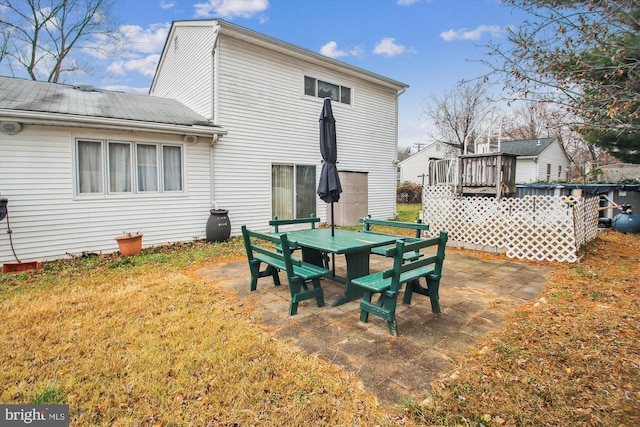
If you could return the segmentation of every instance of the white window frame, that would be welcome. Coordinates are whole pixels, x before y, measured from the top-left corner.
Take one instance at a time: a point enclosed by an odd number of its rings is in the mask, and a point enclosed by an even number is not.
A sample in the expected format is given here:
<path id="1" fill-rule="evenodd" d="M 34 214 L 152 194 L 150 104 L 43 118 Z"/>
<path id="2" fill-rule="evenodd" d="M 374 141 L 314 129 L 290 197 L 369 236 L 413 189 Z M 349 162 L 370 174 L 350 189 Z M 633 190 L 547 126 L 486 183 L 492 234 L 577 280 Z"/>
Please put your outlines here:
<path id="1" fill-rule="evenodd" d="M 186 174 L 185 170 L 186 158 L 185 144 L 137 141 L 103 140 L 91 138 L 77 138 L 74 143 L 74 192 L 76 197 L 83 198 L 131 196 L 142 197 L 150 195 L 154 196 L 161 195 L 165 196 L 186 194 Z M 101 191 L 93 192 L 81 192 L 80 186 L 81 172 L 79 154 L 80 156 L 79 144 L 85 142 L 100 143 L 100 164 L 102 169 L 100 173 L 100 185 Z M 110 180 L 111 176 L 110 161 L 110 144 L 120 144 L 129 146 L 129 169 L 130 191 L 111 191 Z M 155 146 L 156 162 L 156 174 L 157 190 L 139 190 L 139 180 L 137 147 L 140 145 Z M 166 190 L 167 183 L 165 179 L 164 147 L 175 147 L 180 149 L 180 164 L 178 165 L 180 174 L 179 190 Z"/>
<path id="2" fill-rule="evenodd" d="M 272 195 L 271 210 L 272 216 L 277 215 L 277 213 L 274 209 L 274 204 L 275 202 L 273 193 L 275 189 L 274 186 L 273 173 L 275 167 L 283 167 L 292 168 L 292 173 L 291 182 L 292 186 L 291 191 L 288 195 L 291 199 L 292 218 L 288 218 L 282 215 L 277 216 L 281 219 L 294 219 L 302 217 L 308 217 L 308 213 L 298 216 L 299 205 L 298 207 L 299 198 L 297 192 L 297 188 L 298 184 L 297 179 L 298 168 L 313 168 L 313 184 L 310 188 L 311 193 L 307 196 L 312 196 L 314 205 L 309 213 L 317 216 L 317 198 L 316 194 L 317 182 L 317 169 L 316 165 L 303 163 L 271 163 L 271 189 Z"/>
<path id="3" fill-rule="evenodd" d="M 75 194 L 85 197 L 93 197 L 103 195 L 107 184 L 105 180 L 106 171 L 104 169 L 105 160 L 104 159 L 105 154 L 104 141 L 88 138 L 75 140 L 74 147 L 74 173 L 75 171 L 74 182 Z M 79 146 L 80 142 L 87 143 L 95 143 L 100 144 L 100 148 L 99 152 L 100 156 L 98 164 L 101 166 L 102 170 L 100 170 L 98 176 L 99 180 L 99 191 L 93 192 L 81 192 L 81 181 L 83 173 L 80 167 L 80 161 L 79 157 L 81 154 Z"/>
<path id="4" fill-rule="evenodd" d="M 331 100 L 341 105 L 353 106 L 354 90 L 352 86 L 348 86 L 324 79 L 319 78 L 304 74 L 302 80 L 302 92 L 303 96 L 323 99 L 325 98 L 318 95 L 318 83 L 320 82 L 336 86 L 340 89 L 340 100 Z M 314 88 L 314 95 L 307 94 L 306 85 L 306 79 L 312 79 L 315 81 Z M 349 89 L 349 98 L 350 98 L 348 103 L 342 101 L 342 96 L 343 88 Z"/>
<path id="5" fill-rule="evenodd" d="M 104 162 L 107 166 L 106 175 L 106 190 L 107 194 L 131 194 L 135 183 L 135 179 L 132 173 L 132 167 L 134 159 L 134 156 L 132 152 L 132 148 L 133 144 L 130 142 L 114 141 L 108 140 L 105 147 L 106 153 L 106 158 Z M 112 144 L 117 144 L 124 145 L 128 147 L 128 151 L 129 169 L 128 167 L 129 191 L 116 191 L 112 190 L 111 185 L 112 178 L 111 173 L 111 155 L 110 157 L 111 152 Z"/>

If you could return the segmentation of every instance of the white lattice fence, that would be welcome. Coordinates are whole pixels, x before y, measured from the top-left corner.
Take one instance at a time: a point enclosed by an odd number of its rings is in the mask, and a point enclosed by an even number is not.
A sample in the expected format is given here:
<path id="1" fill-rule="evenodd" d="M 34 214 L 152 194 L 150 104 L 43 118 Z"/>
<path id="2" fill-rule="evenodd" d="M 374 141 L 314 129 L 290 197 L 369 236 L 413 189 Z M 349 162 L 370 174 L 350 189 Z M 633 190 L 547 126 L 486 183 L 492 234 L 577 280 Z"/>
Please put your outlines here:
<path id="1" fill-rule="evenodd" d="M 520 259 L 571 262 L 577 261 L 579 248 L 597 234 L 598 210 L 599 202 L 597 198 L 587 199 L 579 198 L 543 196 L 526 196 L 522 198 L 506 198 L 501 200 L 485 197 L 456 197 L 447 186 L 425 187 L 423 197 L 423 209 L 424 221 L 430 224 L 429 235 L 434 235 L 441 230 L 448 230 L 450 240 L 481 246 L 505 250 L 508 257 Z"/>

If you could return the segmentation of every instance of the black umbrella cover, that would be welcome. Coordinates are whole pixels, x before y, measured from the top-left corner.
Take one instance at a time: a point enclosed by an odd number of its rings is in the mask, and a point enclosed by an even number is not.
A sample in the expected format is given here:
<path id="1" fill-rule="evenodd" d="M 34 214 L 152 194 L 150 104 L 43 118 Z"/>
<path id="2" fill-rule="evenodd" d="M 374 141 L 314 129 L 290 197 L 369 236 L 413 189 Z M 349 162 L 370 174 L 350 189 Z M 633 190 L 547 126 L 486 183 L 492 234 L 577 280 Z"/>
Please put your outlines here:
<path id="1" fill-rule="evenodd" d="M 319 121 L 319 134 L 320 150 L 324 161 L 317 190 L 317 193 L 321 199 L 327 203 L 339 202 L 342 189 L 336 164 L 337 160 L 337 154 L 336 133 L 335 120 L 332 112 L 331 99 L 325 98 Z"/>

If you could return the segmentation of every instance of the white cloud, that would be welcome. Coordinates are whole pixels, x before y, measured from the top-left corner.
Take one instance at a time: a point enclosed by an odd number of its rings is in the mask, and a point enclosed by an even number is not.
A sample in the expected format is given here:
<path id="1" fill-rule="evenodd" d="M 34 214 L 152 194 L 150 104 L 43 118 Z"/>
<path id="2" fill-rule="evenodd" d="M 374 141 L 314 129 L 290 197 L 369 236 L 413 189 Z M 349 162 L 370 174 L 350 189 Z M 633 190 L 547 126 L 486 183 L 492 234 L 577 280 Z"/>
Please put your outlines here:
<path id="1" fill-rule="evenodd" d="M 124 75 L 128 72 L 133 71 L 145 76 L 152 77 L 154 76 L 158 62 L 160 58 L 160 54 L 154 54 L 141 58 L 115 62 L 108 66 L 108 71 L 117 75 Z"/>
<path id="2" fill-rule="evenodd" d="M 365 52 L 362 46 L 357 46 L 348 50 L 350 55 L 355 57 L 360 58 L 364 57 Z"/>
<path id="3" fill-rule="evenodd" d="M 321 54 L 332 58 L 336 58 L 346 56 L 349 54 L 343 50 L 338 50 L 336 41 L 330 41 L 324 45 L 320 49 Z"/>
<path id="4" fill-rule="evenodd" d="M 502 35 L 503 31 L 500 26 L 494 25 L 480 25 L 474 29 L 470 30 L 466 28 L 456 30 L 452 29 L 440 33 L 440 37 L 445 41 L 464 40 L 478 40 L 484 36 L 482 35 L 489 33 L 494 37 L 498 37 Z"/>
<path id="5" fill-rule="evenodd" d="M 347 56 L 360 57 L 364 56 L 364 51 L 361 46 L 357 46 L 353 48 L 346 50 L 342 50 L 338 49 L 336 41 L 331 41 L 323 45 L 320 49 L 320 54 L 333 58 L 335 58 Z"/>
<path id="6" fill-rule="evenodd" d="M 117 42 L 110 38 L 104 35 L 96 35 L 94 40 L 83 45 L 81 49 L 83 53 L 97 59 L 106 60 L 110 58 L 130 58 L 134 59 L 146 55 L 161 52 L 163 48 L 170 26 L 169 22 L 160 24 L 152 24 L 146 29 L 136 25 L 123 25 L 118 29 Z"/>
<path id="7" fill-rule="evenodd" d="M 163 0 L 160 5 L 161 9 L 165 10 L 174 7 L 176 3 L 174 2 L 176 1 Z"/>
<path id="8" fill-rule="evenodd" d="M 421 0 L 397 0 L 397 4 L 400 5 L 411 5 L 419 2 Z"/>
<path id="9" fill-rule="evenodd" d="M 139 52 L 147 54 L 161 51 L 165 43 L 170 27 L 170 23 L 164 23 L 160 24 L 152 24 L 146 29 L 136 25 L 122 25 L 119 30 L 124 41 L 124 45 L 127 50 L 132 51 Z"/>
<path id="10" fill-rule="evenodd" d="M 154 76 L 159 59 L 170 27 L 170 23 L 163 23 L 161 24 L 153 24 L 146 28 L 135 25 L 124 25 L 119 28 L 122 49 L 120 53 L 120 57 L 125 59 L 113 62 L 107 67 L 108 71 L 114 74 L 122 76 L 130 72 L 135 72 L 144 76 L 150 77 Z"/>
<path id="11" fill-rule="evenodd" d="M 400 55 L 406 51 L 406 47 L 395 43 L 395 38 L 384 38 L 376 45 L 373 52 L 376 54 L 380 54 L 385 55 L 390 57 Z"/>
<path id="12" fill-rule="evenodd" d="M 203 18 L 217 17 L 229 19 L 235 17 L 249 18 L 267 9 L 269 5 L 269 0 L 209 0 L 204 3 L 198 3 L 194 5 L 196 17 Z"/>

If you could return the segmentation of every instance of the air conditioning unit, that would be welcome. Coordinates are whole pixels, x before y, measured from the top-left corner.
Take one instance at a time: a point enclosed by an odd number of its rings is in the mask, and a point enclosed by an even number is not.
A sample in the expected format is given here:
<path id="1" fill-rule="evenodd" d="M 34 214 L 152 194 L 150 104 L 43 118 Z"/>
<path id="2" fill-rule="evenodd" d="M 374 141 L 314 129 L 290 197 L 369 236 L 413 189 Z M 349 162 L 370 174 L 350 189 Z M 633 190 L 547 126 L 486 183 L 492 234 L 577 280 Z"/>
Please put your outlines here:
<path id="1" fill-rule="evenodd" d="M 15 135 L 21 132 L 22 128 L 21 124 L 17 122 L 13 122 L 3 121 L 4 122 L 0 122 L 0 132 L 7 135 Z"/>

